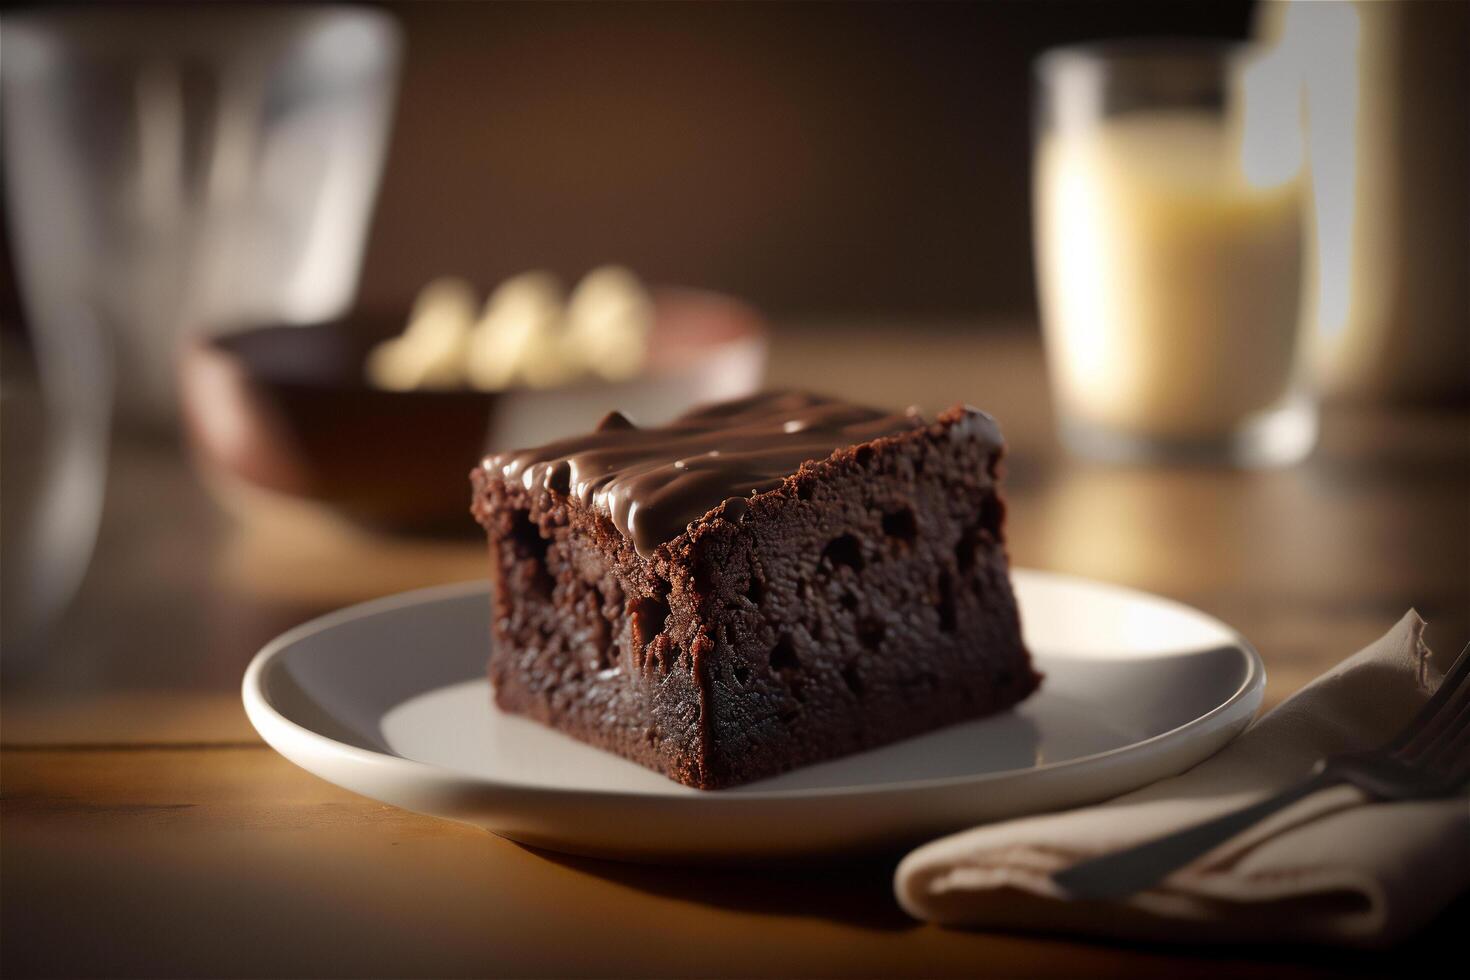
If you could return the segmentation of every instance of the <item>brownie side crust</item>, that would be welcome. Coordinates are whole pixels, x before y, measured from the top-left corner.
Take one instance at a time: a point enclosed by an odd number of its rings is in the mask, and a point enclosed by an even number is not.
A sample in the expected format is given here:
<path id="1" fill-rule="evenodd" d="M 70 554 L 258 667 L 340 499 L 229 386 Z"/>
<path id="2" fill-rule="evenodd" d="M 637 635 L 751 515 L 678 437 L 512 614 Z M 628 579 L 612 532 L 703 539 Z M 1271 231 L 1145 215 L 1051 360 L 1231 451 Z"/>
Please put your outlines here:
<path id="1" fill-rule="evenodd" d="M 1040 681 L 1022 644 L 1004 545 L 1004 504 L 997 487 L 1002 449 L 978 427 L 974 411 L 955 407 L 933 421 L 838 450 L 826 459 L 806 463 L 772 490 L 720 503 L 645 557 L 608 515 L 575 495 L 534 481 L 507 479 L 493 466 L 475 470 L 473 512 L 488 532 L 495 592 L 491 677 L 501 709 L 526 715 L 693 786 L 708 789 L 754 780 L 1007 708 L 1030 694 Z"/>

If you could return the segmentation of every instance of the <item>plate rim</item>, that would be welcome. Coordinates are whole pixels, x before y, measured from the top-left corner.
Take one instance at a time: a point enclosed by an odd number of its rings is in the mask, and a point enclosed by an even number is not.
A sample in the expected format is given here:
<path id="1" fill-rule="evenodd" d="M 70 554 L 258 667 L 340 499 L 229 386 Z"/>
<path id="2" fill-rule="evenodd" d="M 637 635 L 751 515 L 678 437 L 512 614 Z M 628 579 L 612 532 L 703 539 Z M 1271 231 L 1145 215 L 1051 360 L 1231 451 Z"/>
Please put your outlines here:
<path id="1" fill-rule="evenodd" d="M 242 701 L 249 721 L 266 743 L 294 763 L 302 765 L 284 743 L 293 742 L 316 756 L 333 756 L 359 766 L 411 778 L 432 777 L 435 783 L 479 790 L 497 790 L 547 798 L 596 797 L 604 801 L 655 802 L 671 806 L 706 806 L 717 800 L 722 805 L 737 806 L 799 800 L 898 795 L 966 786 L 980 787 L 1024 774 L 1052 777 L 1059 773 L 1142 756 L 1192 730 L 1234 723 L 1242 712 L 1246 717 L 1227 744 L 1247 728 L 1263 703 L 1266 675 L 1264 660 L 1245 636 L 1222 620 L 1185 603 L 1146 591 L 1073 574 L 1021 567 L 1011 568 L 1011 575 L 1109 591 L 1122 598 L 1147 600 L 1208 621 L 1229 635 L 1247 670 L 1233 692 L 1209 710 L 1173 728 L 1121 746 L 1065 760 L 991 772 L 843 786 L 728 793 L 717 790 L 690 793 L 542 785 L 495 778 L 345 743 L 298 723 L 277 709 L 266 693 L 264 681 L 272 667 L 296 643 L 347 622 L 408 607 L 489 592 L 489 578 L 437 585 L 395 593 L 349 605 L 306 621 L 278 635 L 252 657 L 241 680 Z"/>

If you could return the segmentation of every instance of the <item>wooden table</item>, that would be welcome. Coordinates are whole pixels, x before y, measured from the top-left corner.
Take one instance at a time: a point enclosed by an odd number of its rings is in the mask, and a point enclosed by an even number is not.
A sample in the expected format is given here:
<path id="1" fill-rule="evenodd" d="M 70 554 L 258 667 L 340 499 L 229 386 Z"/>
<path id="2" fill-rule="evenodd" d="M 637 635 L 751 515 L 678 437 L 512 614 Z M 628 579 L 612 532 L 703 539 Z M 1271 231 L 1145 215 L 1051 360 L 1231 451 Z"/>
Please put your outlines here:
<path id="1" fill-rule="evenodd" d="M 472 829 L 406 813 L 344 792 L 293 767 L 256 739 L 238 704 L 237 685 L 247 659 L 276 632 L 332 607 L 409 587 L 483 575 L 479 542 L 385 540 L 295 512 L 232 517 L 202 488 L 174 443 L 127 440 L 116 447 L 102 537 L 85 587 L 37 664 L 8 664 L 3 691 L 3 801 L 0 856 L 4 975 L 466 975 L 1000 975 L 1313 973 L 1388 967 L 1383 957 L 1290 950 L 1181 950 L 942 930 L 908 921 L 889 896 L 894 856 L 798 871 L 634 867 L 533 852 Z M 1429 619 L 1431 644 L 1457 646 L 1470 637 L 1470 414 L 1463 410 L 1331 410 L 1320 452 L 1308 464 L 1278 472 L 1107 468 L 1065 459 L 1054 444 L 1039 347 L 1028 329 L 895 323 L 875 327 L 810 325 L 781 334 L 773 352 L 772 385 L 809 385 L 879 403 L 937 406 L 965 399 L 997 413 L 1010 436 L 1011 549 L 1016 563 L 1116 581 L 1188 601 L 1238 626 L 1265 655 L 1272 703 L 1385 630 L 1411 605 Z M 1447 943 L 1470 905 L 1463 900 L 1429 933 L 1430 945 Z"/>

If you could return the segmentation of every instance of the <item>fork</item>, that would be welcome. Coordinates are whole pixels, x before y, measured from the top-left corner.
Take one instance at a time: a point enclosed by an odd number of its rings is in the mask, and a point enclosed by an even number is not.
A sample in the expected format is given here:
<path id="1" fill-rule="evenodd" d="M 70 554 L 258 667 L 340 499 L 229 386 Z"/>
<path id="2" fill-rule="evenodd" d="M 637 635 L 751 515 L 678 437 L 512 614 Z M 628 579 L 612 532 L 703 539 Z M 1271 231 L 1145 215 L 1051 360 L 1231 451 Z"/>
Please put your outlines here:
<path id="1" fill-rule="evenodd" d="M 1453 795 L 1470 780 L 1470 661 L 1470 647 L 1466 645 L 1435 693 L 1397 736 L 1377 749 L 1337 754 L 1318 761 L 1310 777 L 1256 804 L 1126 849 L 1089 859 L 1053 874 L 1052 880 L 1074 898 L 1097 900 L 1121 900 L 1147 888 L 1274 813 L 1327 786 L 1346 783 L 1379 800 L 1426 799 Z"/>

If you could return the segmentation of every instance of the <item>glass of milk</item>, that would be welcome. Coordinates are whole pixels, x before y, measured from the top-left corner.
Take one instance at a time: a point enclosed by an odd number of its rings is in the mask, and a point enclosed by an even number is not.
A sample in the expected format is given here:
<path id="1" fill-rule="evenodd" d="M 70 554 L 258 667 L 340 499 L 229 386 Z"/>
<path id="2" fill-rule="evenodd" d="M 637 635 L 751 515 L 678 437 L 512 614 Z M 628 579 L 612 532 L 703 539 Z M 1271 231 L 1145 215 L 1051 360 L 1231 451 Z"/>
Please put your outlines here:
<path id="1" fill-rule="evenodd" d="M 1039 99 L 1033 176 L 1036 259 L 1049 366 L 1063 442 L 1078 455 L 1120 461 L 1187 460 L 1250 466 L 1280 465 L 1304 458 L 1316 442 L 1316 405 L 1303 387 L 1303 205 L 1300 96 L 1288 70 L 1247 45 L 1177 42 L 1111 42 L 1052 50 L 1038 61 Z"/>

